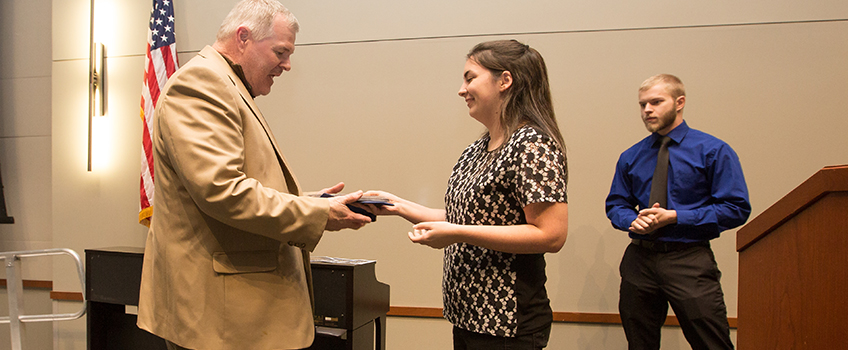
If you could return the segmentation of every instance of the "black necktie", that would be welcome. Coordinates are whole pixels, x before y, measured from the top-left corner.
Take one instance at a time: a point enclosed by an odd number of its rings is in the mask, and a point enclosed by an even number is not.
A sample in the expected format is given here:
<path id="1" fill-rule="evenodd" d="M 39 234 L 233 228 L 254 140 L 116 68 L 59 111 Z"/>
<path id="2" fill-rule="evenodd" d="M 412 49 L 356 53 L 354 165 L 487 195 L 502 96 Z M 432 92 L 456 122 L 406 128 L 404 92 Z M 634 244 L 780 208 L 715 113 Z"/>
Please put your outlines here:
<path id="1" fill-rule="evenodd" d="M 667 136 L 663 136 L 658 154 L 656 167 L 653 175 L 651 189 L 648 206 L 651 207 L 655 203 L 659 203 L 661 208 L 667 208 L 667 191 L 668 173 L 669 159 L 668 146 L 671 140 L 671 138 Z"/>

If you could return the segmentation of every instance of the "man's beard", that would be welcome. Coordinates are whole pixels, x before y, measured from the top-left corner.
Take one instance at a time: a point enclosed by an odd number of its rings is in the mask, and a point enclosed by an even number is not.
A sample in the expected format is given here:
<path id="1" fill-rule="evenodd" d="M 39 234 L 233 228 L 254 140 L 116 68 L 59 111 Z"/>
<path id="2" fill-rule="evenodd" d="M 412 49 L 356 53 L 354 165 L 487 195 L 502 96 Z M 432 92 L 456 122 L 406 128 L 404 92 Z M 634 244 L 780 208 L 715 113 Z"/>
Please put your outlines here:
<path id="1" fill-rule="evenodd" d="M 648 121 L 643 120 L 648 131 L 652 132 L 656 132 L 663 129 L 667 127 L 673 123 L 676 117 L 676 110 L 672 109 L 666 113 L 658 116 L 657 124 L 651 124 L 646 122 Z"/>

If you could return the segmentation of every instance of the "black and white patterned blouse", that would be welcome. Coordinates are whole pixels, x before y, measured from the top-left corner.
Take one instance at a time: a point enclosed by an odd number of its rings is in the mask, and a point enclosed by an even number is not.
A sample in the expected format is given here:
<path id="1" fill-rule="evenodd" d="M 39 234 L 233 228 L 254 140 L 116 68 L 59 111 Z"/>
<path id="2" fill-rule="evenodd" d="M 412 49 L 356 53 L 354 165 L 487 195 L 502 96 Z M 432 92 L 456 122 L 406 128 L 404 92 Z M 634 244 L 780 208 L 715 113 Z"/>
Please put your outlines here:
<path id="1" fill-rule="evenodd" d="M 487 134 L 466 148 L 452 171 L 445 199 L 447 221 L 455 224 L 474 225 L 514 225 L 527 223 L 523 209 L 527 204 L 543 202 L 567 202 L 564 156 L 553 139 L 531 127 L 525 126 L 515 131 L 501 148 L 492 152 L 486 151 L 490 139 Z M 552 313 L 545 287 L 546 278 L 544 254 L 510 254 L 459 242 L 445 248 L 443 282 L 444 316 L 456 326 L 474 332 L 509 337 L 537 332 L 552 323 Z"/>

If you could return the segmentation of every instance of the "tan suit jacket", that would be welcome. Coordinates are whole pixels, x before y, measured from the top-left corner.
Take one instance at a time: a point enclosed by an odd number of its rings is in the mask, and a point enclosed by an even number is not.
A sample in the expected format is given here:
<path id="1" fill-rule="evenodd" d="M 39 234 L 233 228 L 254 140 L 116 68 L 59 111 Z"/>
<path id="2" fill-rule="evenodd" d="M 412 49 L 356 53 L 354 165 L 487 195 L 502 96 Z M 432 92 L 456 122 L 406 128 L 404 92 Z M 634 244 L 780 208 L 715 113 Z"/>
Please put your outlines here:
<path id="1" fill-rule="evenodd" d="M 313 341 L 312 294 L 309 254 L 321 238 L 329 213 L 328 200 L 299 196 L 301 191 L 264 119 L 244 85 L 221 55 L 209 45 L 169 79 L 158 102 L 153 121 L 153 140 L 156 183 L 152 224 L 146 241 L 137 326 L 186 348 L 207 350 L 218 349 L 287 349 L 308 347 Z"/>

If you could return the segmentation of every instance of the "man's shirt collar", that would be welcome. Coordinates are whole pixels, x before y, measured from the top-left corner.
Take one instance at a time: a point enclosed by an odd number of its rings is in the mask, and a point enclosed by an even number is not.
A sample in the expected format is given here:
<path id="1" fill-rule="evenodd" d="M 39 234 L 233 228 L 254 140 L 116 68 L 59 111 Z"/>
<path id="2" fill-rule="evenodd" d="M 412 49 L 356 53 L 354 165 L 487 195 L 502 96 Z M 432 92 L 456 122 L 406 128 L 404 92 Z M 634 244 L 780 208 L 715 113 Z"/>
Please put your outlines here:
<path id="1" fill-rule="evenodd" d="M 256 97 L 252 90 L 251 85 L 247 82 L 242 66 L 238 64 L 233 63 L 227 56 L 221 55 L 226 61 L 230 66 L 232 70 L 233 70 L 244 85 L 251 96 L 252 99 Z"/>
<path id="2" fill-rule="evenodd" d="M 687 124 L 685 120 L 682 123 L 670 131 L 666 136 L 670 137 L 674 143 L 680 144 L 690 129 Z M 655 145 L 659 146 L 659 141 L 664 137 L 656 132 L 652 134 L 652 141 L 651 145 Z"/>

